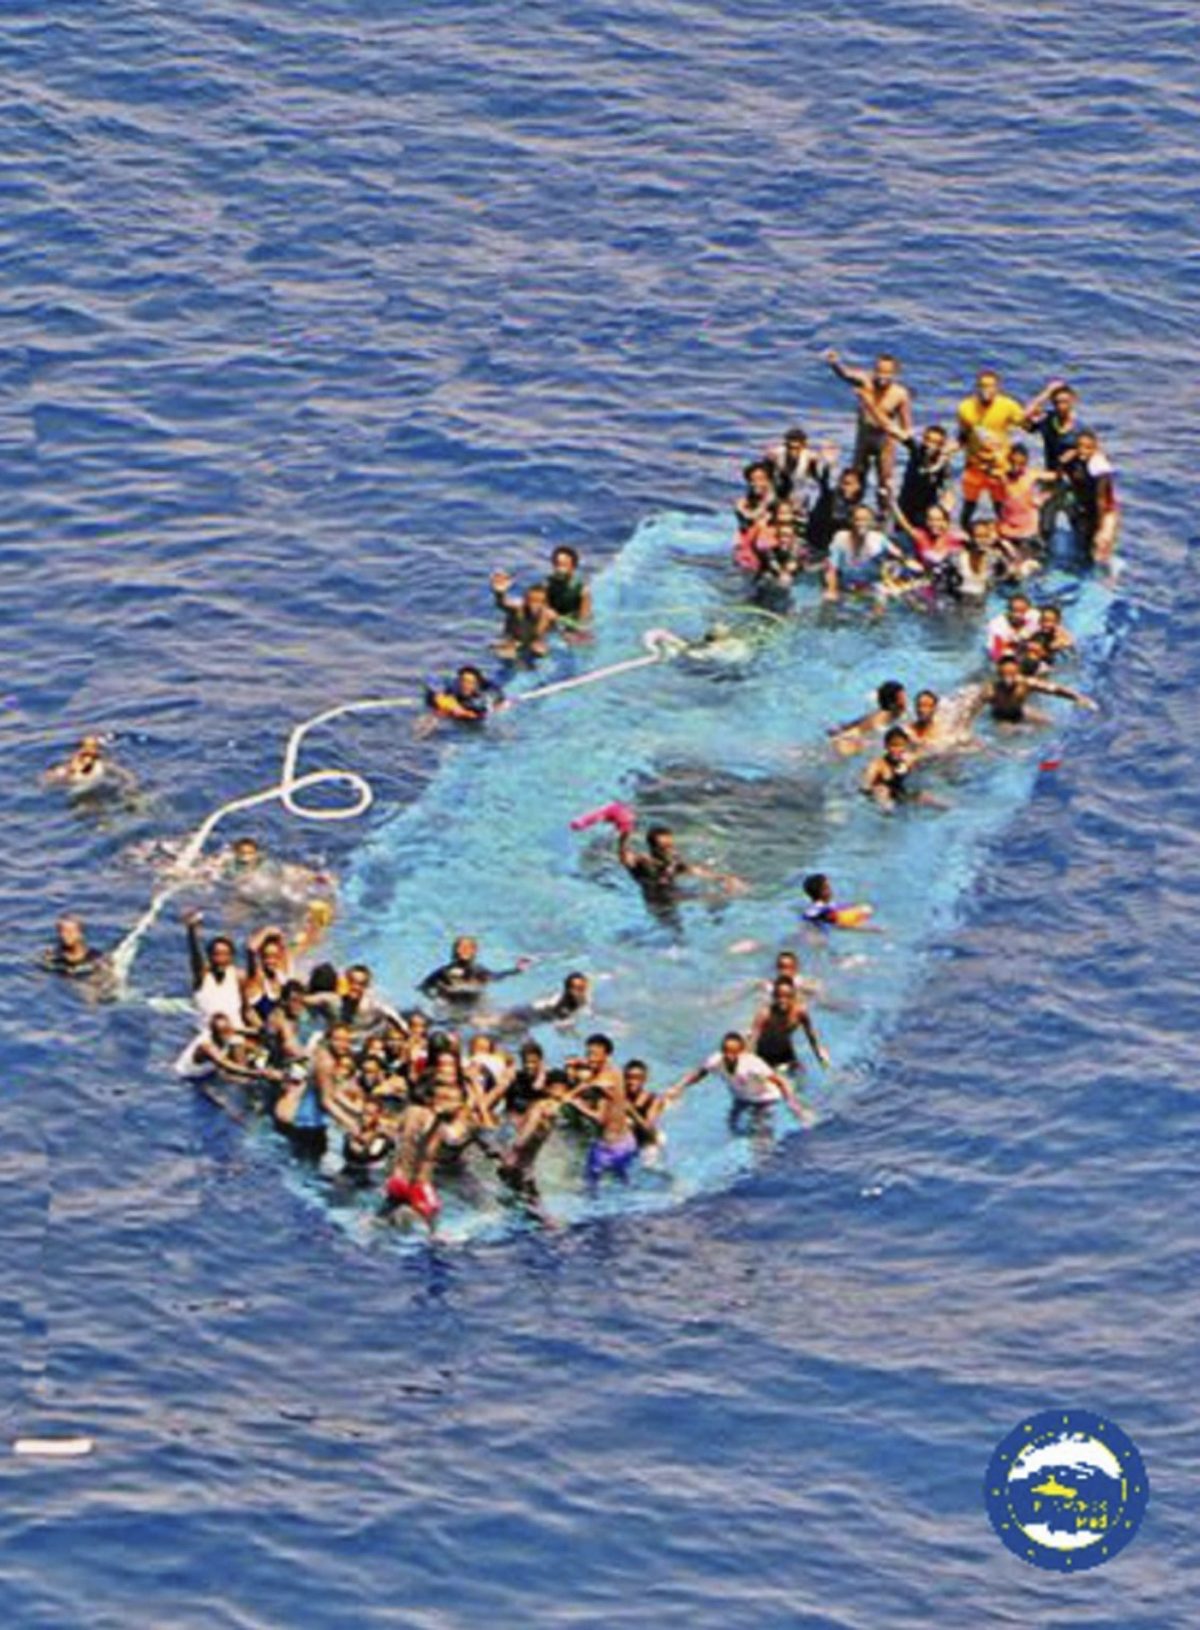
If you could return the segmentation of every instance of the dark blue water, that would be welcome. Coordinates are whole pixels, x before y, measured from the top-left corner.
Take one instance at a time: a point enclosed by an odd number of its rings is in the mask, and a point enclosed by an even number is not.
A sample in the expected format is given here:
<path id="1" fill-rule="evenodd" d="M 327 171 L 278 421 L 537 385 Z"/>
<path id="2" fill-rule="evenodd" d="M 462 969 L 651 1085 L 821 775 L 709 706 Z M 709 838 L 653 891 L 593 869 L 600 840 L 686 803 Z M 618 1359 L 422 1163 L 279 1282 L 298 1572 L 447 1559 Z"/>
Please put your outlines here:
<path id="1" fill-rule="evenodd" d="M 5 827 L 1 1323 L 8 1432 L 88 1431 L 93 1459 L 51 1468 L 2 1457 L 4 1622 L 41 1627 L 740 1626 L 1187 1626 L 1197 1597 L 1196 1137 L 1197 779 L 1192 760 L 1200 593 L 1188 554 L 1194 509 L 1198 22 L 1182 4 L 1010 0 L 798 10 L 774 0 L 611 9 L 497 5 L 8 3 L 1 18 L 0 265 Z M 984 358 L 1024 393 L 1061 368 L 1078 381 L 1124 476 L 1127 631 L 1105 678 L 1104 711 L 1007 833 L 868 1085 L 816 1139 L 793 1140 L 742 1185 L 679 1211 L 469 1251 L 398 1256 L 361 1250 L 288 1191 L 240 1134 L 168 1077 L 177 1031 L 140 1007 L 97 1013 L 29 969 L 56 911 L 78 905 L 100 941 L 116 937 L 144 903 L 148 879 L 119 859 L 134 838 L 189 829 L 216 801 L 273 780 L 281 724 L 329 701 L 404 686 L 491 625 L 482 576 L 495 560 L 526 570 L 560 539 L 601 563 L 655 509 L 722 505 L 739 456 L 794 417 L 837 431 L 847 405 L 814 360 L 823 345 L 900 350 L 923 414 L 945 413 Z M 1027 1410 L 1061 1402 L 1109 1413 L 1140 1442 L 1155 1491 L 1141 1537 L 1113 1566 L 1074 1581 L 1022 1567 L 991 1535 L 979 1491 L 991 1447 Z M 38 790 L 37 772 L 86 725 L 113 729 L 156 798 L 145 813 L 97 826 Z M 381 720 L 346 731 L 333 752 L 371 766 L 384 808 L 419 794 L 438 756 Z M 260 832 L 295 855 L 350 866 L 356 835 L 263 822 Z M 184 972 L 169 929 L 146 952 L 160 985 Z"/>

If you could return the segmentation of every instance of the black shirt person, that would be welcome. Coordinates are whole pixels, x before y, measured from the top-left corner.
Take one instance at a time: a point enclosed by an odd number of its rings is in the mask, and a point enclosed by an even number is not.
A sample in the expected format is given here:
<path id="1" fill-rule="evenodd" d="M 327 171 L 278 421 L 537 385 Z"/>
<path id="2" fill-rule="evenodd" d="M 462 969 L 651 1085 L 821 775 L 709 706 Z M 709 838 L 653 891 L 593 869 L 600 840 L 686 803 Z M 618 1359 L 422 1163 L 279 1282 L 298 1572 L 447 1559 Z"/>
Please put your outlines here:
<path id="1" fill-rule="evenodd" d="M 430 972 L 418 987 L 423 994 L 444 1004 L 464 1008 L 469 1007 L 479 1000 L 488 984 L 520 973 L 530 966 L 531 958 L 519 958 L 513 967 L 500 970 L 489 969 L 478 962 L 478 942 L 470 936 L 461 936 L 453 942 L 451 960 Z"/>

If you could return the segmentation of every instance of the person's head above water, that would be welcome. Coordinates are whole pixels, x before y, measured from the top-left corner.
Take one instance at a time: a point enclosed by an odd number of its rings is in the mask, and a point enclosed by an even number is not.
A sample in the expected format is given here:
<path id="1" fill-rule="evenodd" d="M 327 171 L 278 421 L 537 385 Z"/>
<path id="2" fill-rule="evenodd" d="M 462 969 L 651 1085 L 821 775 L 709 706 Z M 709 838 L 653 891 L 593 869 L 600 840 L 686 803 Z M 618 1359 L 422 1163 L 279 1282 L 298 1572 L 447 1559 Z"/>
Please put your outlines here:
<path id="1" fill-rule="evenodd" d="M 885 754 L 890 758 L 899 757 L 906 753 L 911 745 L 911 739 L 906 731 L 900 726 L 893 726 L 885 732 L 884 739 Z"/>
<path id="2" fill-rule="evenodd" d="M 69 952 L 77 950 L 87 944 L 83 921 L 77 916 L 70 913 L 59 918 L 56 924 L 56 933 L 59 944 L 62 949 Z"/>
<path id="3" fill-rule="evenodd" d="M 938 423 L 926 427 L 921 438 L 921 444 L 925 451 L 936 456 L 944 450 L 947 442 L 947 433 L 944 427 Z"/>
<path id="4" fill-rule="evenodd" d="M 1009 653 L 1000 657 L 996 666 L 996 671 L 999 678 L 1004 684 L 1012 684 L 1020 675 L 1020 660 L 1015 654 Z"/>
<path id="5" fill-rule="evenodd" d="M 986 406 L 996 398 L 1000 388 L 1000 377 L 997 371 L 989 368 L 982 370 L 977 374 L 975 384 L 975 393 L 979 401 Z"/>
<path id="6" fill-rule="evenodd" d="M 474 961 L 478 953 L 478 942 L 474 937 L 467 935 L 456 937 L 452 946 L 452 957 L 454 961 L 462 963 L 470 963 Z"/>
<path id="7" fill-rule="evenodd" d="M 723 1059 L 727 1066 L 734 1067 L 746 1049 L 745 1037 L 739 1032 L 731 1031 L 726 1033 L 722 1039 L 720 1051 Z"/>
<path id="8" fill-rule="evenodd" d="M 670 827 L 661 824 L 650 827 L 647 831 L 647 845 L 654 858 L 665 860 L 673 856 L 675 848 L 675 839 L 673 831 Z"/>
<path id="9" fill-rule="evenodd" d="M 1015 443 L 1012 447 L 1009 454 L 1009 464 L 1010 476 L 1019 477 L 1028 469 L 1030 456 L 1028 447 L 1023 443 Z"/>
<path id="10" fill-rule="evenodd" d="M 865 489 L 864 481 L 860 471 L 853 467 L 848 467 L 840 473 L 838 480 L 838 488 L 840 496 L 847 502 L 856 502 L 862 495 Z"/>
<path id="11" fill-rule="evenodd" d="M 372 982 L 372 974 L 370 968 L 363 964 L 356 964 L 347 968 L 345 976 L 345 990 L 348 997 L 360 1001 L 365 995 Z"/>
<path id="12" fill-rule="evenodd" d="M 207 947 L 207 959 L 214 972 L 223 972 L 232 966 L 236 958 L 236 950 L 233 942 L 228 936 L 218 935 L 209 940 Z"/>
<path id="13" fill-rule="evenodd" d="M 602 1033 L 596 1033 L 588 1036 L 585 1047 L 586 1062 L 592 1069 L 600 1069 L 607 1065 L 613 1054 L 614 1045 L 610 1037 Z"/>
<path id="14" fill-rule="evenodd" d="M 876 388 L 882 390 L 895 381 L 899 374 L 900 368 L 897 358 L 891 354 L 884 353 L 877 356 L 873 371 L 873 380 Z"/>
<path id="15" fill-rule="evenodd" d="M 806 876 L 803 880 L 802 887 L 805 894 L 816 903 L 826 903 L 833 900 L 833 889 L 829 878 L 826 874 L 814 873 Z"/>
<path id="16" fill-rule="evenodd" d="M 473 697 L 479 695 L 484 689 L 486 685 L 485 677 L 482 672 L 476 665 L 462 665 L 457 671 L 456 680 L 456 688 L 460 696 L 467 697 Z"/>
<path id="17" fill-rule="evenodd" d="M 795 980 L 789 975 L 781 974 L 776 976 L 772 986 L 772 999 L 777 1004 L 790 1002 L 794 998 L 796 991 Z"/>
<path id="18" fill-rule="evenodd" d="M 801 427 L 789 427 L 784 436 L 784 446 L 787 451 L 798 455 L 807 446 L 808 438 L 807 432 Z"/>
<path id="19" fill-rule="evenodd" d="M 873 526 L 876 518 L 873 509 L 867 504 L 856 504 L 851 513 L 850 520 L 850 529 L 856 537 L 863 538 L 869 533 Z"/>
<path id="20" fill-rule="evenodd" d="M 1026 620 L 1032 609 L 1032 605 L 1029 595 L 1021 590 L 1011 595 L 1006 606 L 1006 614 L 1010 622 L 1015 620 L 1022 621 Z"/>
<path id="21" fill-rule="evenodd" d="M 743 470 L 743 475 L 751 495 L 757 498 L 767 498 L 774 494 L 774 484 L 769 466 L 764 461 L 756 460 L 746 465 Z"/>
<path id="22" fill-rule="evenodd" d="M 1077 444 L 1078 459 L 1085 465 L 1099 450 L 1099 441 L 1094 432 L 1084 430 L 1079 433 Z"/>
<path id="23" fill-rule="evenodd" d="M 235 868 L 241 871 L 252 869 L 263 858 L 260 846 L 255 839 L 248 837 L 236 839 L 232 846 L 232 855 Z"/>
<path id="24" fill-rule="evenodd" d="M 933 504 L 928 507 L 925 513 L 925 527 L 932 537 L 938 538 L 942 536 L 949 530 L 950 518 L 946 508 L 940 504 Z"/>
<path id="25" fill-rule="evenodd" d="M 537 1071 L 544 1059 L 544 1050 L 536 1040 L 529 1038 L 521 1046 L 519 1055 L 523 1067 L 527 1070 Z"/>
<path id="26" fill-rule="evenodd" d="M 590 988 L 588 977 L 581 972 L 575 971 L 568 974 L 563 983 L 563 996 L 576 1005 L 582 1005 L 587 1001 Z"/>
<path id="27" fill-rule="evenodd" d="M 917 720 L 921 723 L 929 723 L 935 716 L 939 701 L 937 694 L 929 689 L 923 689 L 916 695 L 915 706 Z"/>
<path id="28" fill-rule="evenodd" d="M 1060 421 L 1068 420 L 1073 412 L 1078 400 L 1077 393 L 1073 387 L 1064 382 L 1058 385 L 1052 393 L 1050 398 L 1051 404 L 1055 414 Z"/>
<path id="29" fill-rule="evenodd" d="M 624 1067 L 623 1074 L 626 1085 L 634 1091 L 639 1091 L 647 1086 L 649 1078 L 649 1072 L 647 1064 L 641 1059 L 635 1058 L 629 1060 Z"/>
<path id="30" fill-rule="evenodd" d="M 891 679 L 880 684 L 876 693 L 876 699 L 879 708 L 891 714 L 899 715 L 906 711 L 908 703 L 907 694 L 904 684 L 897 680 Z"/>
<path id="31" fill-rule="evenodd" d="M 552 574 L 556 577 L 563 578 L 570 578 L 579 569 L 580 559 L 578 551 L 570 545 L 560 545 L 554 549 L 551 559 Z"/>

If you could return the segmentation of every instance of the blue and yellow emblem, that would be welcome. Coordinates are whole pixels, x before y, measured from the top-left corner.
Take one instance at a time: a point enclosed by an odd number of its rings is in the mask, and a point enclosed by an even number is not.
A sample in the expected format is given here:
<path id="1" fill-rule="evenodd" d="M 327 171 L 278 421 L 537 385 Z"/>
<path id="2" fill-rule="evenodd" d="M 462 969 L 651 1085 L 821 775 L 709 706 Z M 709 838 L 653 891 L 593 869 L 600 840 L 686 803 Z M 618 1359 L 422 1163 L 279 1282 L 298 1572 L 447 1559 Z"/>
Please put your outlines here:
<path id="1" fill-rule="evenodd" d="M 1103 1565 L 1123 1550 L 1137 1534 L 1149 1499 L 1149 1485 L 1141 1455 L 1133 1441 L 1112 1421 L 1083 1410 L 1048 1410 L 1026 1419 L 1000 1443 L 992 1457 L 985 1482 L 985 1500 L 993 1526 L 1005 1545 L 1029 1564 L 1054 1571 L 1077 1572 Z"/>

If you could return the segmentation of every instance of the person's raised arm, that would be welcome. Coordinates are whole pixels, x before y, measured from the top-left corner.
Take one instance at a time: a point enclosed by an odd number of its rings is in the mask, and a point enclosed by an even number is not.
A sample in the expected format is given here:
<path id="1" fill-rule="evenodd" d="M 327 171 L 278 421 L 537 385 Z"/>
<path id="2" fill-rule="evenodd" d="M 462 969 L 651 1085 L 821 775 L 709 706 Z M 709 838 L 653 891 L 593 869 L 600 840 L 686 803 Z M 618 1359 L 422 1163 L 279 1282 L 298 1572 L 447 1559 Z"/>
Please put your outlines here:
<path id="1" fill-rule="evenodd" d="M 510 574 L 502 570 L 496 570 L 491 574 L 490 583 L 493 598 L 498 608 L 506 612 L 520 609 L 520 602 L 509 594 L 513 580 Z"/>
<path id="2" fill-rule="evenodd" d="M 842 361 L 837 351 L 831 348 L 823 352 L 822 359 L 836 376 L 856 390 L 863 390 L 869 383 L 869 375 L 863 370 L 847 366 Z"/>
<path id="3" fill-rule="evenodd" d="M 1055 392 L 1063 387 L 1064 381 L 1057 379 L 1052 379 L 1023 407 L 1023 417 L 1026 427 L 1032 429 L 1040 418 L 1047 403 Z"/>
<path id="4" fill-rule="evenodd" d="M 193 990 L 198 990 L 203 983 L 207 969 L 206 960 L 200 934 L 200 926 L 203 921 L 203 914 L 198 911 L 191 911 L 185 917 L 189 958 Z"/>

